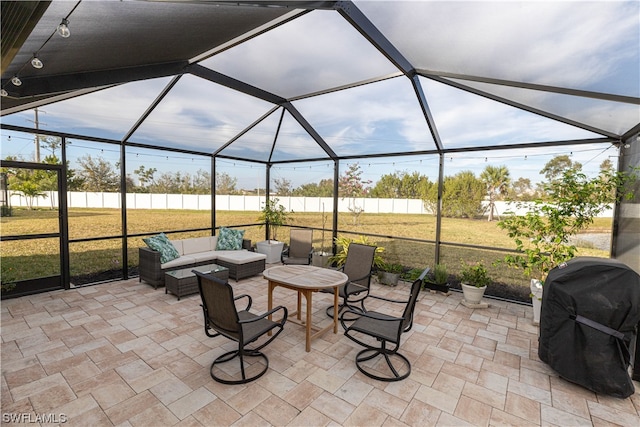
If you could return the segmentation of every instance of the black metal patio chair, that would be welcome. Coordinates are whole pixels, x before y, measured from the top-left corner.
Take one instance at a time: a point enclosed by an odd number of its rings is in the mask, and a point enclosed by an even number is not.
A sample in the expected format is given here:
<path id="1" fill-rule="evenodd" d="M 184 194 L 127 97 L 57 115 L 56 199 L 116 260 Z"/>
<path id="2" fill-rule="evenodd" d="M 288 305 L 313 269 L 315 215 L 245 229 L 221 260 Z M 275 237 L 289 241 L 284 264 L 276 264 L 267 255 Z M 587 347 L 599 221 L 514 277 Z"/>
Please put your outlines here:
<path id="1" fill-rule="evenodd" d="M 369 294 L 369 297 L 395 303 L 406 303 L 402 317 L 395 317 L 376 311 L 359 312 L 351 310 L 343 312 L 340 318 L 340 322 L 345 330 L 345 336 L 365 348 L 356 354 L 356 365 L 360 372 L 369 377 L 377 380 L 390 382 L 403 380 L 409 376 L 411 371 L 411 365 L 408 359 L 398 352 L 400 346 L 402 334 L 410 330 L 413 324 L 413 316 L 417 299 L 422 286 L 422 279 L 417 279 L 412 285 L 408 300 L 404 301 L 395 300 Z M 350 318 L 345 321 L 344 316 L 350 313 L 359 317 L 353 322 Z M 350 322 L 349 326 L 346 321 Z"/>
<path id="2" fill-rule="evenodd" d="M 251 296 L 245 294 L 234 297 L 232 288 L 228 283 L 210 275 L 193 270 L 197 277 L 204 316 L 205 335 L 212 337 L 223 336 L 238 343 L 238 348 L 218 356 L 213 362 L 210 369 L 211 377 L 218 382 L 226 384 L 243 384 L 258 379 L 267 371 L 269 364 L 268 358 L 260 351 L 276 338 L 282 331 L 288 315 L 287 307 L 279 306 L 267 312 L 259 315 L 250 312 L 252 301 Z M 225 365 L 225 369 L 220 369 L 220 364 L 236 359 L 240 360 L 238 368 Z M 243 310 L 237 311 L 236 302 L 241 299 L 247 299 L 247 305 Z M 272 321 L 267 317 L 281 310 L 283 315 L 280 321 Z M 249 363 L 244 357 L 255 357 L 259 358 L 253 363 Z M 260 339 L 269 332 L 275 332 L 268 338 Z M 234 376 L 239 370 L 241 379 Z M 247 348 L 252 343 L 255 347 Z M 220 373 L 214 372 L 217 367 Z"/>

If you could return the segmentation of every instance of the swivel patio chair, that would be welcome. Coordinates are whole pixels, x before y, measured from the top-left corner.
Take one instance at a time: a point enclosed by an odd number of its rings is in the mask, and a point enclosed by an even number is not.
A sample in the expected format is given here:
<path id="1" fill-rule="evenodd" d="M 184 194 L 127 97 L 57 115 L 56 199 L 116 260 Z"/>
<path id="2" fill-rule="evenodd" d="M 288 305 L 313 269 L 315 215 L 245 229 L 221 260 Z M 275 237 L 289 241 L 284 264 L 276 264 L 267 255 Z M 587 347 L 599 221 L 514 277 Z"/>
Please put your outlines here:
<path id="1" fill-rule="evenodd" d="M 355 243 L 350 243 L 348 248 L 346 260 L 341 272 L 348 276 L 349 280 L 343 285 L 339 287 L 339 295 L 344 302 L 338 306 L 338 316 L 345 309 L 361 313 L 366 311 L 364 305 L 364 301 L 369 294 L 371 278 L 375 252 L 377 248 L 374 246 Z M 334 309 L 333 305 L 326 309 L 326 312 L 329 317 L 333 318 Z M 332 289 L 324 291 L 334 293 Z M 359 307 L 353 304 L 359 304 Z"/>
<path id="2" fill-rule="evenodd" d="M 347 325 L 344 318 L 349 312 L 345 311 L 340 318 L 341 323 L 345 331 L 345 336 L 365 348 L 356 354 L 356 365 L 360 372 L 367 376 L 376 380 L 391 382 L 403 380 L 409 376 L 411 371 L 411 365 L 408 359 L 398 352 L 402 334 L 410 330 L 413 323 L 413 315 L 417 299 L 422 286 L 422 280 L 418 279 L 412 284 L 409 299 L 405 302 L 372 295 L 370 297 L 394 303 L 406 303 L 402 317 L 395 317 L 376 311 L 369 311 L 364 313 L 350 312 L 359 316 L 356 320 Z"/>
<path id="3" fill-rule="evenodd" d="M 311 264 L 313 248 L 313 230 L 309 229 L 290 229 L 290 245 L 283 251 L 281 259 L 282 263 L 286 265 L 307 265 Z"/>
<path id="4" fill-rule="evenodd" d="M 204 316 L 205 334 L 210 337 L 223 336 L 238 343 L 238 348 L 221 355 L 214 360 L 210 369 L 210 374 L 213 379 L 223 384 L 243 384 L 258 379 L 267 371 L 269 364 L 268 358 L 260 350 L 266 346 L 282 332 L 288 313 L 286 307 L 278 306 L 260 316 L 249 312 L 252 302 L 251 296 L 245 294 L 234 297 L 232 288 L 228 283 L 208 274 L 193 270 L 197 277 Z M 240 361 L 237 368 L 226 366 L 224 370 L 218 365 L 236 359 Z M 282 320 L 275 322 L 267 318 L 278 311 L 283 311 Z M 247 299 L 247 304 L 244 310 L 238 311 L 235 302 L 241 299 Z M 276 330 L 270 337 L 258 341 L 263 335 Z M 254 363 L 247 362 L 244 357 L 257 357 Z M 252 343 L 257 346 L 251 348 L 245 348 Z M 241 378 L 236 379 L 239 368 Z"/>

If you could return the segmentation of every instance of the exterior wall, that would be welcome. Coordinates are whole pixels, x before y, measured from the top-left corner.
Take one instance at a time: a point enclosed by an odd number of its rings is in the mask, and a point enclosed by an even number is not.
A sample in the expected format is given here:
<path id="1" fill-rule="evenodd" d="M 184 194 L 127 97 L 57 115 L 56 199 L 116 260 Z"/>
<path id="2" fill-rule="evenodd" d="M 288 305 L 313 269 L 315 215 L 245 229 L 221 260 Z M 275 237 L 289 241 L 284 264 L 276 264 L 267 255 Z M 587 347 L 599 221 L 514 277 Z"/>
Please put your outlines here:
<path id="1" fill-rule="evenodd" d="M 129 193 L 127 197 L 127 209 L 166 209 L 189 210 L 211 210 L 211 199 L 209 195 L 156 194 L 140 193 Z M 393 199 L 359 198 L 354 201 L 350 199 L 338 199 L 338 212 L 349 212 L 353 205 L 362 208 L 367 213 L 428 214 L 432 214 L 419 199 Z M 120 193 L 111 193 L 68 192 L 68 208 L 120 208 Z M 332 212 L 333 198 L 313 197 L 299 197 L 277 196 L 280 204 L 284 206 L 286 210 L 297 212 Z M 260 211 L 265 201 L 265 196 L 220 195 L 216 195 L 216 209 L 220 211 L 228 210 L 235 211 Z M 38 198 L 34 200 L 34 207 L 51 208 L 51 197 L 54 201 L 57 208 L 57 192 L 48 192 L 48 196 L 44 198 Z M 525 213 L 527 209 L 518 209 L 506 202 L 497 201 L 496 205 L 499 214 L 512 210 L 519 214 Z M 11 206 L 18 207 L 27 206 L 25 197 L 10 191 Z M 627 210 L 635 210 L 637 219 L 637 211 L 639 206 L 635 204 L 622 207 Z M 611 217 L 613 213 L 610 209 L 599 216 Z"/>

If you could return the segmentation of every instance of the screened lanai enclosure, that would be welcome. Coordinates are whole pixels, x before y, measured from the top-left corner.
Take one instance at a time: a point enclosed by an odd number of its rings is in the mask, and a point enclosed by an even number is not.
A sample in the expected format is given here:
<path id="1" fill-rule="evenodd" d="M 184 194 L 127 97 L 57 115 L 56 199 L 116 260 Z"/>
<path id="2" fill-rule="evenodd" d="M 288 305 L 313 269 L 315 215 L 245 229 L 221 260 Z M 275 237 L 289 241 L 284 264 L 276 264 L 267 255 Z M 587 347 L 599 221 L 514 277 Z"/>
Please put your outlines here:
<path id="1" fill-rule="evenodd" d="M 257 219 L 267 197 L 275 197 L 292 215 L 290 226 L 313 228 L 315 247 L 335 251 L 334 238 L 363 236 L 384 248 L 387 260 L 415 270 L 445 262 L 453 274 L 461 261 L 481 260 L 492 266 L 496 282 L 517 286 L 526 282 L 522 272 L 492 265 L 515 247 L 493 221 L 512 208 L 507 200 L 529 200 L 558 167 L 577 167 L 590 176 L 605 168 L 626 172 L 640 165 L 640 4 L 636 1 L 513 1 L 509 2 L 457 1 L 84 1 L 2 1 L 1 166 L 9 182 L 2 220 L 2 282 L 15 284 L 26 293 L 135 277 L 141 237 L 163 232 L 174 237 L 212 235 L 220 226 L 241 228 L 254 243 L 268 236 Z M 640 190 L 635 182 L 635 198 L 621 202 L 596 223 L 590 234 L 575 238 L 579 254 L 618 258 L 640 272 Z M 497 202 L 485 191 L 474 214 L 455 215 L 465 195 L 446 197 L 446 180 L 480 179 L 501 170 Z M 435 199 L 424 196 L 427 186 L 435 191 Z"/>

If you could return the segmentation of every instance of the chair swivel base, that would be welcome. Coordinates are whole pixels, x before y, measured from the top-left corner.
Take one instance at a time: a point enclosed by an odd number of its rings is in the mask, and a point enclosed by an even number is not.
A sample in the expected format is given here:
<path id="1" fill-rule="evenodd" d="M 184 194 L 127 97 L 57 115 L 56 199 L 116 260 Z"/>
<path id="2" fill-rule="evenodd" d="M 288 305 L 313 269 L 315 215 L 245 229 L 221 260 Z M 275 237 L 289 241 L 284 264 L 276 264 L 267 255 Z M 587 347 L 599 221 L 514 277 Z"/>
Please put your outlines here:
<path id="1" fill-rule="evenodd" d="M 216 381 L 225 384 L 235 385 L 236 384 L 244 384 L 255 380 L 263 376 L 268 369 L 269 365 L 268 357 L 259 351 L 253 351 L 245 352 L 243 356 L 241 355 L 239 350 L 235 350 L 223 354 L 215 359 L 210 368 L 210 376 Z M 240 364 L 241 379 L 229 379 L 230 375 L 226 374 L 224 378 L 214 373 L 216 366 L 236 359 L 237 358 Z M 244 357 L 258 357 L 262 359 L 263 365 L 258 372 L 248 377 L 246 371 L 246 366 L 244 362 Z M 249 367 L 249 370 L 258 365 L 258 361 L 252 364 Z"/>
<path id="2" fill-rule="evenodd" d="M 390 382 L 403 380 L 409 376 L 411 372 L 411 365 L 407 358 L 401 354 L 395 353 L 384 352 L 379 349 L 365 349 L 356 354 L 356 365 L 360 372 L 369 377 L 376 380 Z M 364 363 L 381 356 L 390 370 L 390 376 L 379 376 L 381 372 L 365 365 Z"/>

